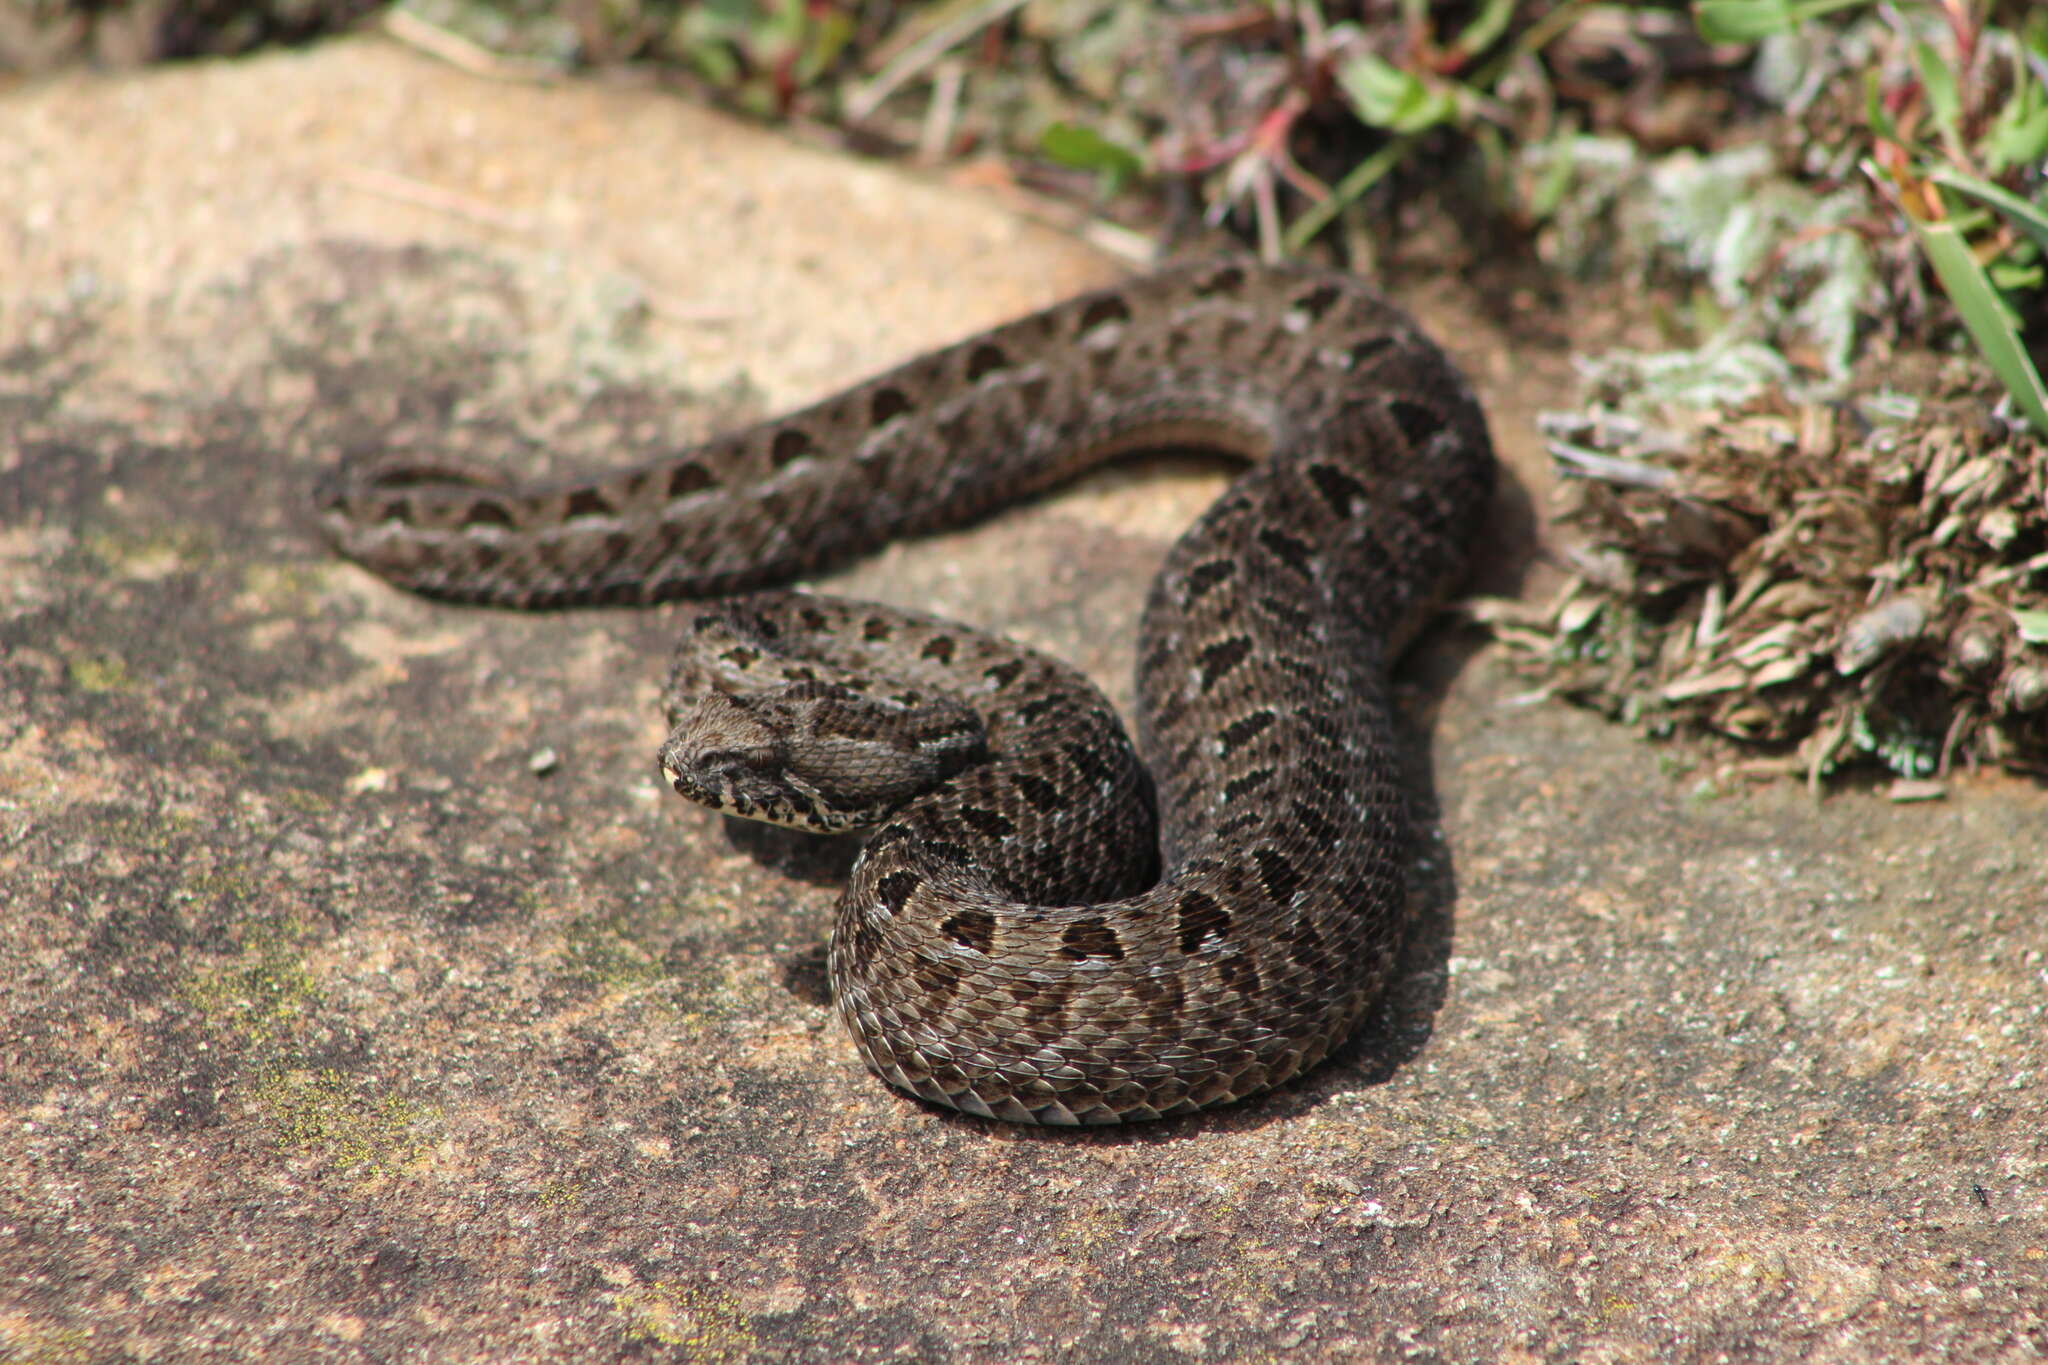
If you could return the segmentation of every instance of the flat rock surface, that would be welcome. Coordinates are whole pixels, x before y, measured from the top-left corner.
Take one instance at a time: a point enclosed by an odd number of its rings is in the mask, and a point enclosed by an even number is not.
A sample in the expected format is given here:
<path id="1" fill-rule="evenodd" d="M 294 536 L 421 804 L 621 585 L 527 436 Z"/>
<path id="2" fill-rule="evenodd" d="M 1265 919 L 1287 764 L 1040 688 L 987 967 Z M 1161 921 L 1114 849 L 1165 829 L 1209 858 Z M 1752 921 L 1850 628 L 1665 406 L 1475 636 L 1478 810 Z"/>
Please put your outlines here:
<path id="1" fill-rule="evenodd" d="M 1343 1058 L 1276 1096 L 1187 1121 L 1081 1134 L 994 1126 L 902 1100 L 866 1074 L 822 995 L 832 859 L 737 833 L 667 793 L 653 767 L 672 610 L 526 616 L 425 603 L 331 558 L 305 515 L 313 480 L 348 451 L 413 450 L 524 470 L 624 462 L 807 396 L 1120 270 L 972 193 L 799 147 L 646 91 L 483 83 L 370 38 L 291 55 L 19 88 L 0 96 L 0 1246 L 0 1358 L 28 1360 L 557 1360 L 2034 1359 L 2048 1352 L 2048 798 L 2038 786 L 1985 775 L 1929 805 L 1719 784 L 1585 714 L 1527 699 L 1472 637 L 1444 631 L 1409 672 L 1420 838 L 1413 940 L 1385 1012 Z M 1153 465 L 867 562 L 830 586 L 975 620 L 1077 659 L 1125 702 L 1133 620 L 1165 541 L 1218 487 L 1214 472 Z M 1570 392 L 1566 355 L 1514 337 L 1508 304 L 1449 283 L 1414 304 L 1477 378 L 1510 460 L 1535 477 L 1530 414 Z"/>

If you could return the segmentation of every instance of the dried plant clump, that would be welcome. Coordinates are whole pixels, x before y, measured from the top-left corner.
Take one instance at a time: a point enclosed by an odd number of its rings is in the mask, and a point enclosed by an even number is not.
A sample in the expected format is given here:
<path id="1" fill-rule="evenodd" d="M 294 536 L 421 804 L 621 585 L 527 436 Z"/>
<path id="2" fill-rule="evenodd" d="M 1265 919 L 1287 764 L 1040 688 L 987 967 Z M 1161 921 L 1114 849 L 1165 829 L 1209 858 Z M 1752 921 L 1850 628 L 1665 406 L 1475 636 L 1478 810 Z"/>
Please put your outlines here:
<path id="1" fill-rule="evenodd" d="M 1482 614 L 1544 688 L 1660 735 L 1707 732 L 1768 751 L 1746 769 L 1802 771 L 1811 782 L 1873 760 L 1913 783 L 1981 762 L 2048 774 L 2048 447 L 1997 419 L 1983 390 L 1925 403 L 1877 397 L 1846 404 L 1796 406 L 1779 399 L 1683 431 L 1601 413 L 1549 419 L 1553 454 L 1563 475 L 1557 524 L 1574 577 L 1549 607 L 1483 602 Z"/>

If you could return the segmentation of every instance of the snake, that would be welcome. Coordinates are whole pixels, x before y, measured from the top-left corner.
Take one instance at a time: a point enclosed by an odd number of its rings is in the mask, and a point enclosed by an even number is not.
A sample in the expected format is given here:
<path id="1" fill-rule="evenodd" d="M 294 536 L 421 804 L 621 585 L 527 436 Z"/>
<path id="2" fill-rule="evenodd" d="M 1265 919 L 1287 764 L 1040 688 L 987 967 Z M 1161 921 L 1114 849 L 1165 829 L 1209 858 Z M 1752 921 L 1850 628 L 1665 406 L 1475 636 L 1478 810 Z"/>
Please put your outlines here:
<path id="1" fill-rule="evenodd" d="M 837 908 L 827 958 L 833 1006 L 870 1070 L 901 1091 L 978 1117 L 1035 1125 L 1109 1124 L 1182 1115 L 1267 1092 L 1311 1069 L 1354 1032 L 1386 986 L 1404 935 L 1410 832 L 1389 669 L 1462 578 L 1497 475 L 1486 420 L 1466 378 L 1406 314 L 1360 278 L 1328 268 L 1227 259 L 1174 266 L 1080 295 L 922 355 L 801 410 L 620 470 L 521 483 L 460 464 L 352 458 L 320 480 L 316 516 L 338 552 L 399 587 L 448 601 L 522 608 L 685 602 L 658 766 L 678 794 L 725 814 L 821 832 L 866 832 Z M 1166 554 L 1138 621 L 1134 739 L 1104 695 L 1069 664 L 941 617 L 789 587 L 899 538 L 965 525 L 1133 452 L 1214 452 L 1244 467 Z"/>

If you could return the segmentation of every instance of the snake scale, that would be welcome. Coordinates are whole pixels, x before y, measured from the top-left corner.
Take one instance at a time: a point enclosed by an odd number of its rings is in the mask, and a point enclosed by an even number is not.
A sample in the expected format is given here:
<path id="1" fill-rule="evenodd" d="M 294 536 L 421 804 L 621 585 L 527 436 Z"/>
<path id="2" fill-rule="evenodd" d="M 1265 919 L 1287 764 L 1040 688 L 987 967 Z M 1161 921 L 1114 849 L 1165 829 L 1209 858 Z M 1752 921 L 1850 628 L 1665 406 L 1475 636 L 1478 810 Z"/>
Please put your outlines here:
<path id="1" fill-rule="evenodd" d="M 1485 420 L 1466 383 L 1439 349 L 1377 292 L 1339 272 L 1224 261 L 1167 270 L 1076 298 L 929 353 L 800 411 L 621 472 L 516 486 L 452 468 L 345 467 L 321 487 L 319 517 L 340 551 L 398 585 L 440 598 L 526 608 L 693 599 L 667 699 L 672 730 L 659 761 L 676 790 L 713 808 L 804 828 L 872 830 L 840 902 L 828 960 L 836 1008 L 871 1068 L 901 1090 L 980 1116 L 1043 1124 L 1111 1123 L 1186 1113 L 1267 1090 L 1314 1065 L 1351 1032 L 1383 987 L 1402 933 L 1407 837 L 1387 681 L 1389 664 L 1460 574 L 1496 477 Z M 1169 551 L 1139 628 L 1136 749 L 1105 699 L 1068 665 L 950 622 L 882 606 L 769 588 L 907 536 L 967 522 L 1128 451 L 1195 446 L 1250 465 Z"/>

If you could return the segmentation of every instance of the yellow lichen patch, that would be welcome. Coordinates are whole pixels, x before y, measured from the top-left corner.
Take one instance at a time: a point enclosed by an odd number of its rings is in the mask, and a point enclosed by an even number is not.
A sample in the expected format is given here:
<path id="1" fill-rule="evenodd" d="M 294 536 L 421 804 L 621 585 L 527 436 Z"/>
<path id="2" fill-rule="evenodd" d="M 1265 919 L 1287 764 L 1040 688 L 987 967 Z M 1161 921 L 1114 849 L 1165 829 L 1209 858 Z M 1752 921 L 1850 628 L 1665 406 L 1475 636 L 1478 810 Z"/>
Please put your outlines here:
<path id="1" fill-rule="evenodd" d="M 92 1346 L 92 1331 L 83 1328 L 50 1326 L 11 1316 L 0 1317 L 0 1360 L 23 1365 L 84 1365 L 97 1357 Z"/>
<path id="2" fill-rule="evenodd" d="M 746 983 L 736 963 L 728 961 L 721 966 L 678 981 L 680 990 L 674 1022 L 684 1032 L 695 1035 L 715 1023 L 738 1017 L 759 1015 L 759 998 Z M 749 964 L 746 971 L 758 971 L 758 964 Z"/>
<path id="3" fill-rule="evenodd" d="M 1207 1281 L 1212 1298 L 1220 1305 L 1247 1312 L 1262 1307 L 1278 1298 L 1281 1282 L 1286 1278 L 1287 1258 L 1275 1248 L 1241 1243 L 1210 1268 Z"/>
<path id="4" fill-rule="evenodd" d="M 81 547 L 119 578 L 138 581 L 155 581 L 195 567 L 212 558 L 217 551 L 213 536 L 194 524 L 147 533 L 115 532 L 90 535 L 81 540 Z"/>
<path id="5" fill-rule="evenodd" d="M 542 1182 L 535 1190 L 536 1203 L 539 1208 L 548 1209 L 574 1206 L 585 1195 L 585 1183 L 579 1180 L 559 1177 Z"/>
<path id="6" fill-rule="evenodd" d="M 636 1014 L 661 1018 L 665 1031 L 676 1037 L 695 1037 L 725 1020 L 758 1012 L 758 999 L 729 960 L 698 964 L 681 975 L 665 961 L 666 939 L 634 930 L 628 916 L 588 916 L 565 925 L 561 967 L 564 978 L 596 991 L 595 1007 L 603 1011 L 629 1006 Z"/>
<path id="7" fill-rule="evenodd" d="M 317 985 L 298 948 L 304 927 L 292 920 L 251 926 L 245 933 L 240 958 L 193 975 L 179 986 L 178 998 L 201 1015 L 211 1027 L 255 1042 L 270 1041 L 280 1037 L 318 997 Z"/>
<path id="8" fill-rule="evenodd" d="M 1072 1218 L 1054 1232 L 1052 1240 L 1056 1252 L 1066 1259 L 1085 1260 L 1099 1249 L 1128 1238 L 1133 1220 L 1129 1211 L 1115 1211 L 1103 1205 L 1087 1205 L 1083 1212 Z"/>
<path id="9" fill-rule="evenodd" d="M 107 654 L 72 658 L 66 662 L 67 674 L 72 684 L 81 690 L 93 694 L 122 693 L 134 691 L 138 683 L 124 661 L 117 656 Z"/>
<path id="10" fill-rule="evenodd" d="M 679 1359 L 694 1365 L 731 1365 L 747 1358 L 760 1344 L 750 1322 L 731 1295 L 719 1290 L 685 1286 L 664 1279 L 640 1290 L 620 1294 L 615 1309 L 627 1319 L 626 1334 L 630 1339 L 655 1341 L 680 1351 Z"/>
<path id="11" fill-rule="evenodd" d="M 181 890 L 193 900 L 204 902 L 225 901 L 238 904 L 250 900 L 258 890 L 255 877 L 246 863 L 238 862 L 197 872 L 184 879 Z M 294 938 L 296 926 L 287 926 L 286 934 Z"/>
<path id="12" fill-rule="evenodd" d="M 321 793 L 298 787 L 287 787 L 276 792 L 276 799 L 284 806 L 299 813 L 310 815 L 323 815 L 332 810 L 334 804 L 331 798 Z"/>
<path id="13" fill-rule="evenodd" d="M 339 1173 L 372 1177 L 396 1173 L 419 1162 L 428 1143 L 418 1129 L 434 1111 L 392 1094 L 378 1094 L 373 1088 L 330 1067 L 317 1070 L 282 1070 L 259 1083 L 252 1098 L 280 1148 L 329 1160 Z"/>
<path id="14" fill-rule="evenodd" d="M 591 917 L 574 920 L 564 929 L 564 958 L 568 972 L 583 982 L 609 990 L 632 990 L 652 986 L 667 975 L 654 951 L 633 940 L 621 916 Z"/>
<path id="15" fill-rule="evenodd" d="M 247 768 L 247 758 L 244 753 L 226 740 L 215 738 L 203 741 L 200 747 L 201 758 L 207 763 L 235 769 Z"/>
<path id="16" fill-rule="evenodd" d="M 236 609 L 253 613 L 280 610 L 296 613 L 327 587 L 328 566 L 284 563 L 257 563 L 247 566 L 242 575 L 243 593 L 233 602 Z M 295 620 L 287 624 L 296 630 L 299 623 Z"/>
<path id="17" fill-rule="evenodd" d="M 181 840 L 197 832 L 202 823 L 196 815 L 181 811 L 140 813 L 121 816 L 111 822 L 108 832 L 110 838 L 124 847 L 137 853 L 164 854 L 175 852 Z"/>
<path id="18" fill-rule="evenodd" d="M 1595 1317 L 1598 1322 L 1604 1325 L 1637 1317 L 1640 1312 L 1640 1305 L 1634 1300 L 1618 1293 L 1608 1293 L 1600 1299 Z"/>

